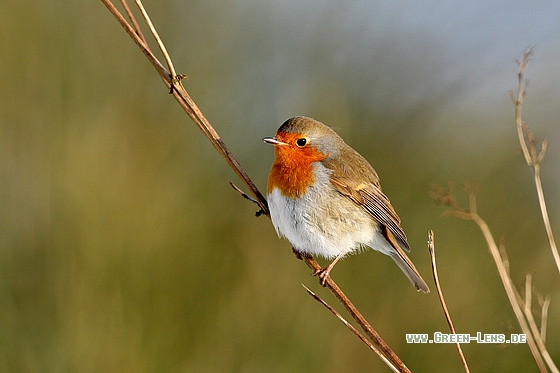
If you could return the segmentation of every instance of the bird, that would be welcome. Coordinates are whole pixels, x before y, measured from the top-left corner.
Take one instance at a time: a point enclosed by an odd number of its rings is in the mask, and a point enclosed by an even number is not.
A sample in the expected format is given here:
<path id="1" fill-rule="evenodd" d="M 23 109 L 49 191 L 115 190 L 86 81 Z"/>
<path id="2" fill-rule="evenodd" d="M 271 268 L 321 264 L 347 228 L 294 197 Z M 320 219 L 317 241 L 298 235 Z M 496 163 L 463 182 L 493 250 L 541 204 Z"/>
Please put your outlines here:
<path id="1" fill-rule="evenodd" d="M 274 146 L 275 157 L 269 174 L 267 186 L 267 200 L 272 222 L 278 235 L 289 241 L 296 256 L 318 256 L 332 260 L 327 266 L 315 272 L 321 285 L 325 287 L 331 271 L 337 262 L 348 255 L 358 253 L 369 248 L 376 250 L 391 257 L 417 290 L 428 293 L 430 289 L 404 251 L 410 251 L 407 238 L 400 224 L 400 219 L 386 195 L 382 192 L 378 175 L 365 158 L 347 144 L 333 129 L 314 119 L 302 116 L 296 116 L 285 121 L 273 137 L 264 137 L 263 141 Z"/>

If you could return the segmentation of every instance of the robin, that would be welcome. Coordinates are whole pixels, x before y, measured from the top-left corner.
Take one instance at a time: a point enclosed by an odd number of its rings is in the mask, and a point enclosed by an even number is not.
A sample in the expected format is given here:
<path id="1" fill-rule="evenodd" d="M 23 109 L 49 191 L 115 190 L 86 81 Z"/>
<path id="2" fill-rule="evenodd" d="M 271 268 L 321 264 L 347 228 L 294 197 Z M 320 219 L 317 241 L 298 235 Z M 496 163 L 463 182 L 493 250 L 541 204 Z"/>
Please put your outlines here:
<path id="1" fill-rule="evenodd" d="M 382 193 L 377 173 L 364 157 L 349 146 L 330 128 L 316 120 L 302 116 L 289 119 L 281 125 L 274 137 L 264 137 L 264 142 L 274 145 L 275 159 L 268 178 L 267 195 L 272 222 L 279 236 L 284 237 L 290 242 L 296 255 L 316 255 L 333 260 L 329 265 L 315 273 L 319 278 L 324 287 L 331 270 L 338 261 L 348 255 L 369 248 L 382 252 L 392 258 L 417 290 L 427 293 L 429 288 L 405 253 L 410 250 L 405 234 L 400 225 L 400 219 L 386 196 Z"/>

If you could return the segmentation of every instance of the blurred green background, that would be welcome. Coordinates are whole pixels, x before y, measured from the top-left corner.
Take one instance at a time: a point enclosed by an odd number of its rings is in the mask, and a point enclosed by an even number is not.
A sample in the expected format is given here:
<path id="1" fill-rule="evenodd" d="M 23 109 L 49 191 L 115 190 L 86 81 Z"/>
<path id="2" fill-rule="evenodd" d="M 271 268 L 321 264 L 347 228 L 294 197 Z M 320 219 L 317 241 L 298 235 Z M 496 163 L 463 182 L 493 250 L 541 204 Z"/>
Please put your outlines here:
<path id="1" fill-rule="evenodd" d="M 288 242 L 278 239 L 267 217 L 254 218 L 255 206 L 236 195 L 227 182 L 241 183 L 169 95 L 153 69 L 100 1 L 4 1 L 0 18 L 0 371 L 11 372 L 360 372 L 389 371 L 345 327 L 303 291 L 302 282 L 337 307 L 336 301 L 312 279 L 306 266 L 293 258 Z M 466 180 L 479 183 L 478 212 L 487 220 L 497 240 L 504 237 L 514 282 L 522 288 L 526 273 L 532 273 L 535 293 L 551 296 L 547 344 L 552 357 L 560 364 L 560 281 L 546 241 L 531 174 L 519 152 L 508 91 L 516 89 L 515 60 L 530 43 L 538 46 L 527 74 L 531 81 L 523 115 L 538 136 L 549 138 L 550 148 L 543 167 L 543 182 L 555 233 L 560 237 L 560 126 L 560 74 L 560 5 L 548 2 L 477 1 L 473 2 L 355 1 L 146 1 L 146 5 L 180 72 L 188 75 L 185 86 L 256 183 L 264 190 L 273 150 L 261 141 L 292 115 L 309 115 L 335 128 L 345 140 L 371 161 L 401 218 L 412 248 L 411 258 L 434 290 L 426 244 L 428 229 L 435 229 L 440 278 L 457 330 L 462 333 L 520 333 L 483 238 L 472 222 L 440 217 L 443 209 L 428 198 L 429 184 L 456 181 L 460 203 L 467 203 L 461 186 Z M 405 334 L 444 332 L 448 330 L 435 293 L 417 294 L 389 258 L 372 251 L 339 262 L 332 276 L 413 372 L 443 372 L 462 371 L 454 345 L 406 344 Z M 464 344 L 463 348 L 473 372 L 538 371 L 526 345 Z"/>

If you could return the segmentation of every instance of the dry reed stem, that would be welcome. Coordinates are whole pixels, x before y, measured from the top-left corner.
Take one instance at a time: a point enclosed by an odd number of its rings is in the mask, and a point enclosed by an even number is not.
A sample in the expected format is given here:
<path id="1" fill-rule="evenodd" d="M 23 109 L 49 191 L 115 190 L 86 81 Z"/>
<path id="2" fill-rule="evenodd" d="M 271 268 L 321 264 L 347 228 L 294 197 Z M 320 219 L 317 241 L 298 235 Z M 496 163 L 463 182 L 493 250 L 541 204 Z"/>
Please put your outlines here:
<path id="1" fill-rule="evenodd" d="M 546 342 L 546 333 L 547 327 L 548 311 L 551 299 L 550 296 L 547 296 L 542 304 L 541 309 L 541 327 L 540 329 L 541 339 L 545 344 Z"/>
<path id="2" fill-rule="evenodd" d="M 125 0 L 121 0 L 127 10 L 129 18 L 133 18 L 134 27 L 130 25 L 110 0 L 101 0 L 145 55 L 163 80 L 170 92 L 193 121 L 210 141 L 215 148 L 249 189 L 254 197 L 253 201 L 257 203 L 261 209 L 258 214 L 264 214 L 269 216 L 268 206 L 265 198 L 229 150 L 218 134 L 189 95 L 181 83 L 182 74 L 175 74 L 172 62 L 164 46 L 140 1 L 136 1 L 160 49 L 164 55 L 168 65 L 172 72 L 168 71 L 153 54 L 141 33 L 137 23 Z M 356 308 L 333 280 L 329 277 L 327 281 L 327 287 L 343 305 L 385 357 L 383 361 L 398 372 L 410 372 L 401 360 L 388 346 Z M 303 257 L 306 264 L 315 271 L 321 267 L 312 257 Z"/>
<path id="3" fill-rule="evenodd" d="M 432 189 L 432 196 L 436 201 L 446 205 L 450 208 L 443 214 L 475 222 L 481 231 L 485 239 L 496 266 L 507 296 L 513 311 L 523 332 L 526 336 L 526 341 L 540 372 L 547 372 L 547 365 L 549 370 L 555 373 L 559 373 L 558 369 L 550 356 L 542 339 L 538 328 L 531 313 L 527 314 L 523 311 L 526 307 L 525 303 L 517 290 L 514 286 L 509 274 L 509 270 L 504 263 L 503 258 L 505 250 L 499 249 L 487 224 L 477 213 L 476 200 L 476 195 L 472 188 L 467 187 L 467 191 L 469 198 L 469 211 L 464 210 L 457 206 L 452 189 L 447 190 L 444 188 L 436 186 Z"/>
<path id="4" fill-rule="evenodd" d="M 456 334 L 456 332 L 450 315 L 443 295 L 440 284 L 437 269 L 435 252 L 434 233 L 432 229 L 428 234 L 428 249 L 430 254 L 432 267 L 432 271 L 436 287 L 437 293 L 445 315 L 448 324 L 452 334 Z M 455 343 L 460 358 L 464 369 L 466 373 L 470 373 L 468 365 L 462 350 L 460 343 Z"/>
<path id="5" fill-rule="evenodd" d="M 543 190 L 540 174 L 540 166 L 544 158 L 549 143 L 546 139 L 542 141 L 540 151 L 537 151 L 537 145 L 534 135 L 526 123 L 522 119 L 522 104 L 526 93 L 528 82 L 524 77 L 525 71 L 531 59 L 534 47 L 530 46 L 524 51 L 523 58 L 518 63 L 518 87 L 516 97 L 511 91 L 509 94 L 515 106 L 515 120 L 518 137 L 527 165 L 532 168 L 536 188 L 542 217 L 552 254 L 556 264 L 558 271 L 560 275 L 560 255 L 553 234 Z"/>
<path id="6" fill-rule="evenodd" d="M 137 21 L 128 4 L 125 0 L 121 0 L 121 3 L 126 12 L 129 19 L 130 20 L 135 31 L 141 40 L 147 45 L 147 42 Z"/>
<path id="7" fill-rule="evenodd" d="M 140 0 L 135 0 L 138 7 L 157 44 L 159 48 L 163 55 L 168 67 L 170 74 L 174 80 L 177 75 L 174 66 L 170 57 L 164 45 L 148 14 Z"/>
<path id="8" fill-rule="evenodd" d="M 181 84 L 180 79 L 170 74 L 154 55 L 147 44 L 141 39 L 133 28 L 128 23 L 110 0 L 101 0 L 149 60 L 165 83 L 168 88 L 174 87 L 172 93 L 180 105 L 187 113 L 216 149 L 245 184 L 258 202 L 261 209 L 265 214 L 268 214 L 268 208 L 266 200 L 223 142 L 218 134 L 210 124 Z"/>
<path id="9" fill-rule="evenodd" d="M 519 307 L 522 308 L 528 323 L 530 330 L 538 349 L 552 373 L 558 373 L 559 371 L 551 357 L 546 349 L 545 340 L 541 334 L 543 327 L 546 328 L 547 320 L 548 305 L 544 308 L 544 303 L 541 312 L 541 328 L 539 329 L 533 315 L 531 308 L 532 289 L 531 285 L 532 281 L 532 276 L 528 273 L 529 279 L 529 285 L 526 284 L 526 291 L 530 294 L 526 294 L 525 301 L 521 296 L 515 287 L 514 289 Z"/>

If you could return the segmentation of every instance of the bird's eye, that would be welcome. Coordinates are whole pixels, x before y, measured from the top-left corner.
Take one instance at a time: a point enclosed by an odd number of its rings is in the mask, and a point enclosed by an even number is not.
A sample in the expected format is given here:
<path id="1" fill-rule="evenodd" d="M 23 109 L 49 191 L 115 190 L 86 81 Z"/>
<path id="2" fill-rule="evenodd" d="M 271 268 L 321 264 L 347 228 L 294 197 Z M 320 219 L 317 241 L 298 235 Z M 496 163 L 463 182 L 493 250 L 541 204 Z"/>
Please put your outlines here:
<path id="1" fill-rule="evenodd" d="M 305 138 L 301 138 L 297 140 L 296 143 L 298 147 L 302 147 L 306 145 L 307 141 L 307 139 Z"/>

